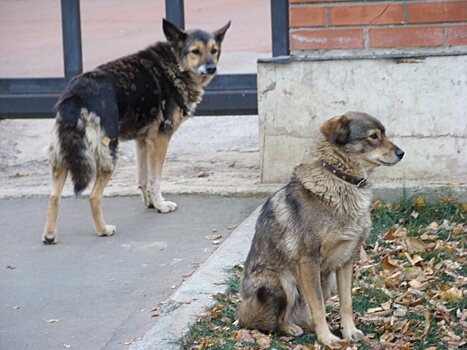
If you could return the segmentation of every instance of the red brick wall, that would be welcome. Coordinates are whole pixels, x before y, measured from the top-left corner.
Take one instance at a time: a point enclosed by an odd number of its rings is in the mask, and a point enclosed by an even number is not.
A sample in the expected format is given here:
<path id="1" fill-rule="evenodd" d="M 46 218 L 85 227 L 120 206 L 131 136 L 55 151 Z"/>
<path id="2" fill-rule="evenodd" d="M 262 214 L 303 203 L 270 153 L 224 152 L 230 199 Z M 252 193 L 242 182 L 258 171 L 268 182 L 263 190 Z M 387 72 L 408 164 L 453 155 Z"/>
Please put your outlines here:
<path id="1" fill-rule="evenodd" d="M 418 0 L 396 1 L 366 1 L 344 0 L 289 0 L 290 50 L 336 49 L 391 48 L 424 47 L 444 47 L 460 45 L 467 45 L 467 0 Z"/>

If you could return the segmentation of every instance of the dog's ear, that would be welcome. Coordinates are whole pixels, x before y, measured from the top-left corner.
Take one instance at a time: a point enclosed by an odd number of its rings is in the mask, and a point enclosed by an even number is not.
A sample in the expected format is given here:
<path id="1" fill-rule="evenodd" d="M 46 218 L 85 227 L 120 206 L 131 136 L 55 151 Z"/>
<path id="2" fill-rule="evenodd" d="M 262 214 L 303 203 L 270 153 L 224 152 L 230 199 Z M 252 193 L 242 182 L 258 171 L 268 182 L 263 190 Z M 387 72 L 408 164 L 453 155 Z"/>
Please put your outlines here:
<path id="1" fill-rule="evenodd" d="M 221 44 L 224 38 L 225 34 L 227 30 L 230 26 L 231 25 L 231 21 L 228 21 L 228 22 L 226 25 L 219 29 L 214 32 L 213 33 L 214 38 L 217 43 L 220 44 Z"/>
<path id="2" fill-rule="evenodd" d="M 164 34 L 168 42 L 177 43 L 182 42 L 186 39 L 187 35 L 187 33 L 181 29 L 171 22 L 165 19 L 163 19 L 163 28 Z"/>
<path id="3" fill-rule="evenodd" d="M 332 118 L 328 120 L 323 123 L 320 130 L 329 142 L 334 144 L 346 144 L 349 140 L 350 133 L 349 124 L 349 119 L 344 115 Z"/>

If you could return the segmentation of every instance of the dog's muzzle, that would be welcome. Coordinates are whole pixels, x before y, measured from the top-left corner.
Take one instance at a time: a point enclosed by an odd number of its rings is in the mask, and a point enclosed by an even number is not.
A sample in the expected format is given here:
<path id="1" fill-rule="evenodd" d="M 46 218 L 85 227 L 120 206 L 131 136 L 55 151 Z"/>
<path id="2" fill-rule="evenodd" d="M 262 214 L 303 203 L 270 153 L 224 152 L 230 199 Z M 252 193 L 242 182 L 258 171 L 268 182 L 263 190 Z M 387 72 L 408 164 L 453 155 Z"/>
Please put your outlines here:
<path id="1" fill-rule="evenodd" d="M 397 147 L 396 148 L 395 153 L 396 155 L 399 159 L 400 160 L 402 159 L 405 153 L 404 151 Z"/>
<path id="2" fill-rule="evenodd" d="M 197 70 L 198 74 L 203 75 L 212 75 L 216 73 L 217 68 L 215 64 L 213 63 L 209 63 L 199 66 Z"/>

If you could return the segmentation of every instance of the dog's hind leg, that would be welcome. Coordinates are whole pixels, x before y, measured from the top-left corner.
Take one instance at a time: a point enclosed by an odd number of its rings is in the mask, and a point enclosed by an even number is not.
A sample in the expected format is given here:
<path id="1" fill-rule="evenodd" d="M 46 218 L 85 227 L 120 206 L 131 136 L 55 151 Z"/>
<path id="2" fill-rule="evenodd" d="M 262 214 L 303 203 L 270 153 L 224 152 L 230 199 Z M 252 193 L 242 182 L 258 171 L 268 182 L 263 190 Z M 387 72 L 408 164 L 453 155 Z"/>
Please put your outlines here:
<path id="1" fill-rule="evenodd" d="M 148 189 L 148 148 L 145 140 L 139 140 L 136 140 L 136 147 L 137 169 L 138 183 L 138 187 L 141 191 L 144 204 L 149 208 L 154 208 L 153 202 L 150 193 Z"/>
<path id="2" fill-rule="evenodd" d="M 153 206 L 161 213 L 168 213 L 176 210 L 178 204 L 164 199 L 161 193 L 161 179 L 162 171 L 167 152 L 170 139 L 170 135 L 163 134 L 156 131 L 150 134 L 147 139 L 148 155 L 148 162 L 149 166 L 148 173 L 148 189 Z"/>
<path id="3" fill-rule="evenodd" d="M 45 244 L 52 244 L 57 243 L 57 239 L 56 224 L 61 195 L 66 179 L 68 171 L 64 168 L 59 166 L 52 169 L 52 189 L 48 204 L 47 218 L 46 222 L 42 236 L 42 242 Z"/>
<path id="4" fill-rule="evenodd" d="M 89 201 L 90 205 L 95 228 L 96 232 L 98 236 L 110 236 L 116 233 L 116 227 L 112 225 L 106 225 L 101 206 L 102 202 L 102 198 L 104 189 L 111 177 L 112 172 L 98 172 L 96 178 L 93 188 L 89 197 Z"/>

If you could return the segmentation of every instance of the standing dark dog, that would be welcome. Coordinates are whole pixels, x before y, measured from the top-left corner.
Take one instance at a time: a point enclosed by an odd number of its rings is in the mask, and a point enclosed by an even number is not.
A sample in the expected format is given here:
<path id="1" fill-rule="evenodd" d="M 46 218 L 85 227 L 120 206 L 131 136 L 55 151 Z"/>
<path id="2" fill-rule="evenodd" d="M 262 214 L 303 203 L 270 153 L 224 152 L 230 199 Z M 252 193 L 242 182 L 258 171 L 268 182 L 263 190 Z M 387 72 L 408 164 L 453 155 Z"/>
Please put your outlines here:
<path id="1" fill-rule="evenodd" d="M 397 164 L 405 154 L 385 136 L 385 128 L 378 120 L 364 113 L 350 112 L 325 122 L 321 128 L 322 134 L 317 143 L 316 152 L 317 159 L 312 163 L 297 166 L 289 183 L 266 201 L 259 216 L 250 252 L 247 258 L 240 288 L 241 300 L 237 312 L 240 326 L 268 331 L 280 331 L 293 335 L 303 334 L 302 326 L 314 328 L 320 342 L 333 347 L 339 339 L 330 332 L 325 317 L 325 302 L 337 284 L 340 301 L 342 332 L 345 338 L 356 340 L 363 338 L 363 333 L 357 329 L 353 321 L 351 292 L 353 260 L 371 227 L 370 207 L 371 195 L 368 173 L 377 166 Z"/>
<path id="2" fill-rule="evenodd" d="M 138 183 L 145 205 L 164 213 L 174 211 L 178 205 L 163 198 L 160 187 L 162 170 L 170 138 L 183 121 L 192 115 L 204 92 L 203 88 L 211 81 L 216 71 L 223 39 L 230 23 L 212 33 L 200 30 L 184 31 L 164 19 L 163 28 L 167 42 L 160 42 L 141 51 L 103 65 L 92 71 L 80 75 L 72 79 L 58 100 L 56 124 L 50 149 L 50 155 L 53 177 L 46 224 L 42 236 L 43 242 L 47 244 L 56 243 L 56 223 L 61 193 L 68 173 L 70 171 L 76 195 L 81 193 L 95 177 L 95 182 L 89 200 L 97 236 L 109 236 L 116 232 L 115 226 L 106 224 L 101 209 L 103 191 L 115 168 L 118 152 L 118 140 L 136 139 L 137 150 Z"/>

